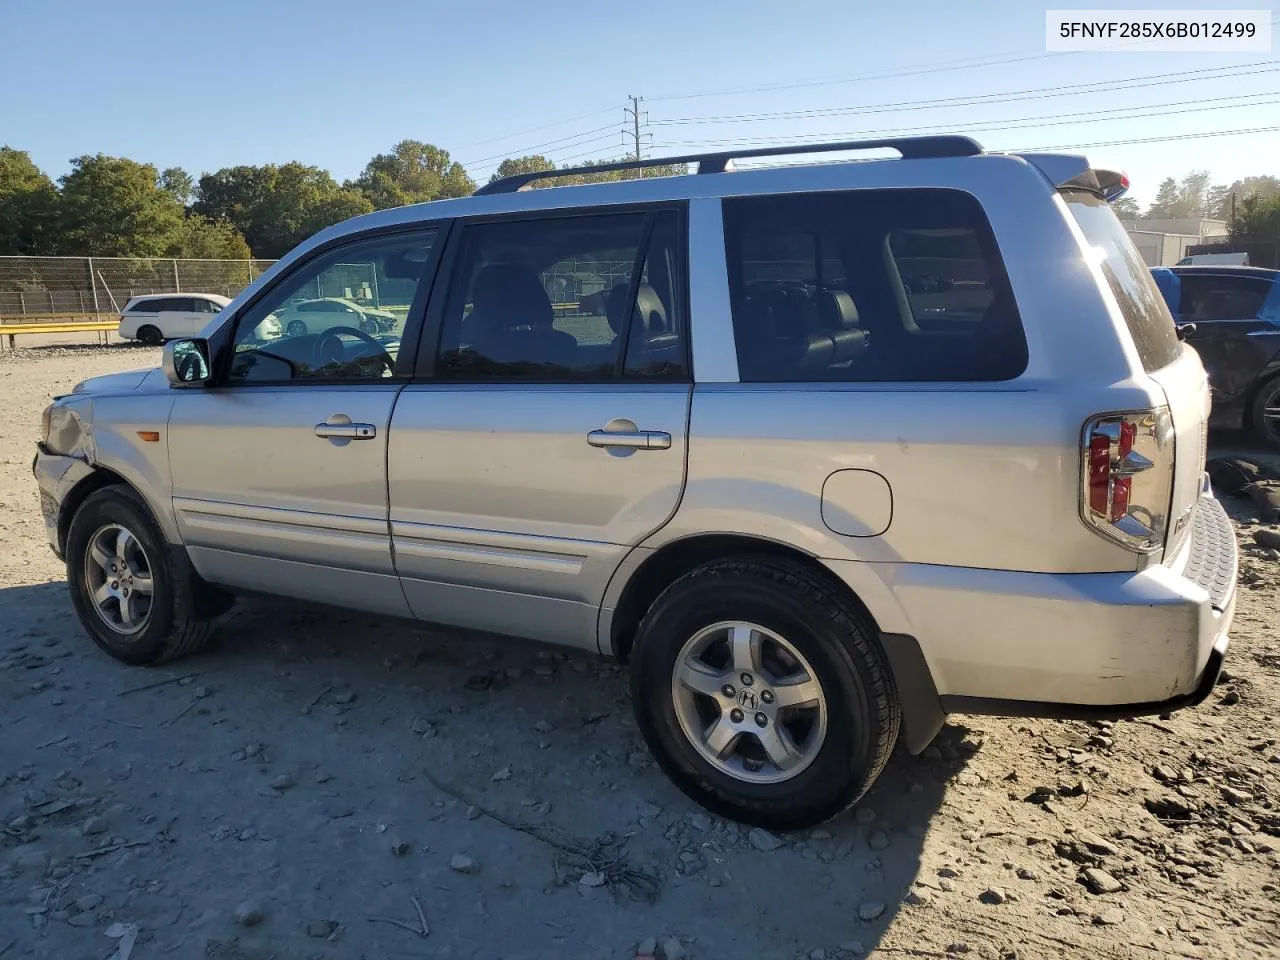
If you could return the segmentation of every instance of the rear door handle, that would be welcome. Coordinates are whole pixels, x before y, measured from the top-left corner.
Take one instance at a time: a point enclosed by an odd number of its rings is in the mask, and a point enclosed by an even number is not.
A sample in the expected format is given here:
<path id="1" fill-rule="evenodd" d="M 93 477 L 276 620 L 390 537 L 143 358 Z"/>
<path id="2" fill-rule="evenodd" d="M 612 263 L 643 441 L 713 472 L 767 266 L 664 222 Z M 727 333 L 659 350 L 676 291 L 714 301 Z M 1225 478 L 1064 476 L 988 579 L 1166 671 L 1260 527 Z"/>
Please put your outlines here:
<path id="1" fill-rule="evenodd" d="M 316 436 L 320 438 L 356 440 L 373 439 L 376 435 L 376 425 L 365 423 L 324 423 L 316 424 L 314 430 Z"/>
<path id="2" fill-rule="evenodd" d="M 671 434 L 661 431 L 647 431 L 617 432 L 606 430 L 595 430 L 587 433 L 587 441 L 592 447 L 608 448 L 612 447 L 647 450 L 670 449 L 672 440 Z"/>

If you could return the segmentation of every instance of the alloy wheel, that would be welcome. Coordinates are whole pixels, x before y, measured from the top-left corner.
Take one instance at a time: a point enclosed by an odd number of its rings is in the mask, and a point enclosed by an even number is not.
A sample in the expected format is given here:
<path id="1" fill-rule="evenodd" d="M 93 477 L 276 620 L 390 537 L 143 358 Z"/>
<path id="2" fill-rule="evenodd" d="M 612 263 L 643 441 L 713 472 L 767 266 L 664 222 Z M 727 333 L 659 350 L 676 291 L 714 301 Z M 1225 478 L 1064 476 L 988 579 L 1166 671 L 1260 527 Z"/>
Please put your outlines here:
<path id="1" fill-rule="evenodd" d="M 700 756 L 718 770 L 741 781 L 756 783 L 779 783 L 801 774 L 816 758 L 826 737 L 828 709 L 823 689 L 812 666 L 792 643 L 765 627 L 747 622 L 723 621 L 701 629 L 684 644 L 674 664 L 671 691 L 677 719 L 685 736 Z"/>
<path id="2" fill-rule="evenodd" d="M 118 524 L 109 524 L 98 529 L 89 540 L 85 555 L 85 589 L 96 613 L 106 626 L 116 633 L 125 636 L 135 635 L 144 629 L 149 621 L 154 590 L 151 563 L 140 541 L 130 530 Z"/>

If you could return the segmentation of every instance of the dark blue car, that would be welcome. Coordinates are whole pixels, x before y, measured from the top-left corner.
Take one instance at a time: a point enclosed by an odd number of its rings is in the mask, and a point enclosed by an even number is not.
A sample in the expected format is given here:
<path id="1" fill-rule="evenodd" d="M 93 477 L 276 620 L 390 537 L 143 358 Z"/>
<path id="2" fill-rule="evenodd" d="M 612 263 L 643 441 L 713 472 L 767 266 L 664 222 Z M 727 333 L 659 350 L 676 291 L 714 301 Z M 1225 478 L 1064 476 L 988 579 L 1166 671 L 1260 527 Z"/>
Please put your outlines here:
<path id="1" fill-rule="evenodd" d="M 1208 374 L 1213 397 L 1212 426 L 1253 429 L 1267 444 L 1280 449 L 1280 270 L 1230 266 L 1175 266 L 1151 268 L 1152 275 L 1177 323 L 1181 336 L 1197 350 Z"/>

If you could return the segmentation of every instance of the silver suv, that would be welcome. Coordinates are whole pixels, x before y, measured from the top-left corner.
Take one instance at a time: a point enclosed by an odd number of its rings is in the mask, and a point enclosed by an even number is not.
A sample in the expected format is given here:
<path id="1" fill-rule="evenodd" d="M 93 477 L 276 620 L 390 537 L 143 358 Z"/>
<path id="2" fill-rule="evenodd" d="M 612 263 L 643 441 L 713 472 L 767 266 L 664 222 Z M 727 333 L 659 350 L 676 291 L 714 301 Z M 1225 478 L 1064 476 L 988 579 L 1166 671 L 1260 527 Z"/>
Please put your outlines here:
<path id="1" fill-rule="evenodd" d="M 381 211 L 327 229 L 286 256 L 232 302 L 198 339 L 168 343 L 162 369 L 88 380 L 49 407 L 35 465 L 50 542 L 66 560 L 73 604 L 91 638 L 119 661 L 148 665 L 199 649 L 236 592 L 253 591 L 581 647 L 630 662 L 636 720 L 664 769 L 686 793 L 720 814 L 778 828 L 818 823 L 852 805 L 877 777 L 901 733 L 908 751 L 923 751 L 949 712 L 1105 719 L 1172 710 L 1205 699 L 1220 672 L 1234 605 L 1236 550 L 1231 526 L 1204 479 L 1207 380 L 1197 355 L 1180 342 L 1162 297 L 1108 205 L 1128 183 L 1074 155 L 988 155 L 969 138 L 944 137 L 833 145 L 824 149 L 893 148 L 901 159 L 733 170 L 730 154 L 656 160 L 698 164 L 690 175 L 525 191 L 537 174 L 500 180 L 469 197 Z M 317 290 L 366 287 L 393 328 L 374 332 L 335 319 L 274 340 L 254 335 L 264 318 Z M 815 152 L 813 145 L 732 156 Z"/>

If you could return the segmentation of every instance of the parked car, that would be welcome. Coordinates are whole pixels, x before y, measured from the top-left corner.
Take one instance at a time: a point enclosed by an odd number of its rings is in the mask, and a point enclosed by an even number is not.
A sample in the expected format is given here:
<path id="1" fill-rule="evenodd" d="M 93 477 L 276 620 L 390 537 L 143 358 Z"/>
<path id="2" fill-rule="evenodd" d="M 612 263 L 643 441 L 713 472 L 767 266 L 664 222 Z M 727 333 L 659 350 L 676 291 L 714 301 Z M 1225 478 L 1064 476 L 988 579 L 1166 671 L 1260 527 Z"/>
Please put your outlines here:
<path id="1" fill-rule="evenodd" d="M 239 590 L 564 644 L 628 661 L 637 724 L 662 767 L 687 794 L 724 815 L 777 828 L 819 823 L 859 800 L 902 737 L 909 752 L 924 751 L 950 712 L 1107 719 L 1181 709 L 1208 697 L 1223 664 L 1235 602 L 1236 537 L 1204 474 L 1209 388 L 1200 358 L 1183 344 L 1147 269 L 1109 206 L 1127 182 L 1075 155 L 988 155 L 971 139 L 939 136 L 854 144 L 898 150 L 902 159 L 729 170 L 729 153 L 651 161 L 698 164 L 698 174 L 534 190 L 519 187 L 579 170 L 507 177 L 466 197 L 379 211 L 331 228 L 291 252 L 228 305 L 206 338 L 169 342 L 161 370 L 92 378 L 50 406 L 34 465 L 51 546 L 66 562 L 72 604 L 91 639 L 124 663 L 155 664 L 199 649 Z M 412 303 L 396 355 L 338 313 L 306 334 L 263 344 L 247 333 L 306 291 L 339 285 L 338 276 L 371 276 Z M 569 274 L 610 294 L 558 315 L 548 292 Z M 851 144 L 737 151 L 742 158 L 851 148 Z M 913 292 L 902 276 L 935 278 Z"/>
<path id="2" fill-rule="evenodd" d="M 215 294 L 140 295 L 129 300 L 120 314 L 118 335 L 124 339 L 137 340 L 148 345 L 158 345 L 170 339 L 198 336 L 218 313 L 231 302 L 227 297 Z M 266 317 L 255 331 L 258 340 L 276 339 L 282 335 L 281 327 L 274 318 Z"/>
<path id="3" fill-rule="evenodd" d="M 1266 443 L 1280 450 L 1280 270 L 1226 266 L 1178 266 L 1151 269 L 1184 339 L 1196 349 L 1208 373 L 1213 400 L 1211 425 L 1232 429 L 1250 428 Z"/>
<path id="4" fill-rule="evenodd" d="M 231 301 L 226 297 L 210 294 L 176 294 L 172 295 L 140 296 L 130 299 L 120 313 L 118 333 L 123 339 L 138 340 L 149 345 L 158 345 L 169 339 L 198 336 L 212 318 Z"/>
<path id="5" fill-rule="evenodd" d="M 394 330 L 398 321 L 395 315 L 387 311 L 360 305 L 343 298 L 312 298 L 293 301 L 274 313 L 275 318 L 287 336 L 294 337 L 320 332 L 341 323 L 370 334 L 383 333 Z"/>
<path id="6" fill-rule="evenodd" d="M 1228 253 L 1197 254 L 1185 257 L 1177 261 L 1177 266 L 1197 265 L 1216 266 L 1249 266 L 1249 257 L 1247 252 L 1232 252 Z"/>

